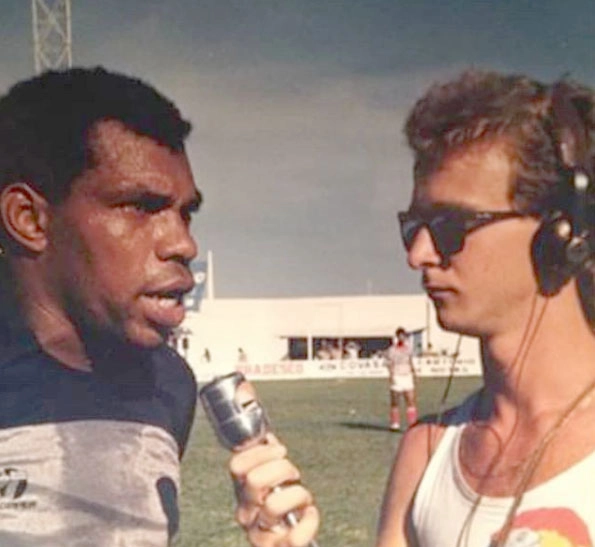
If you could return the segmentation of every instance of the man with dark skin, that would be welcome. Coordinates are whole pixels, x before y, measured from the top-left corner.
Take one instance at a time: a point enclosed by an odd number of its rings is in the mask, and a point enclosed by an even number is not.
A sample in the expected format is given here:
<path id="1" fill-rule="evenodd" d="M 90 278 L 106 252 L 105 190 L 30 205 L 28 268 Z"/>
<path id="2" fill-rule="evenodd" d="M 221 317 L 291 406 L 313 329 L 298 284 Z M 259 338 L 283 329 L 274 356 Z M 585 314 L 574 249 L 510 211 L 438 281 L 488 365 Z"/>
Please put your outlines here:
<path id="1" fill-rule="evenodd" d="M 62 72 L 50 72 L 14 86 L 0 101 L 0 192 L 2 300 L 0 330 L 0 544 L 4 546 L 167 546 L 178 529 L 179 463 L 187 441 L 195 409 L 196 385 L 189 367 L 164 343 L 170 331 L 184 319 L 183 295 L 194 285 L 188 265 L 198 251 L 189 229 L 191 215 L 198 210 L 201 200 L 182 144 L 191 128 L 171 103 L 141 81 L 100 69 L 74 69 Z"/>
<path id="2" fill-rule="evenodd" d="M 194 286 L 189 266 L 198 249 L 190 231 L 190 220 L 203 200 L 195 185 L 184 144 L 191 127 L 172 102 L 141 80 L 104 70 L 75 68 L 61 72 L 49 72 L 14 85 L 0 102 L 0 545 L 8 547 L 88 546 L 93 547 L 163 547 L 170 544 L 179 527 L 180 461 L 187 443 L 196 404 L 196 382 L 188 366 L 165 342 L 184 317 L 183 296 Z"/>

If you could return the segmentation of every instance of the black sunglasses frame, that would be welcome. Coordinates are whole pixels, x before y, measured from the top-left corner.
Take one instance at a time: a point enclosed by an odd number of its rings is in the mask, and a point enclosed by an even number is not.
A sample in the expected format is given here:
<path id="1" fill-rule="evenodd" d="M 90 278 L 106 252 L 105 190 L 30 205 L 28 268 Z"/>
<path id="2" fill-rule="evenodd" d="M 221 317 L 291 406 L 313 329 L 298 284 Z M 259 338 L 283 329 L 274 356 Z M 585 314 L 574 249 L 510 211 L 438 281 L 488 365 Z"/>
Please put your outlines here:
<path id="1" fill-rule="evenodd" d="M 428 229 L 435 247 L 442 258 L 446 259 L 463 249 L 465 237 L 474 230 L 495 222 L 515 218 L 524 217 L 528 214 L 514 211 L 440 211 L 424 213 L 417 211 L 402 211 L 397 214 L 403 243 L 407 251 L 411 249 L 414 241 L 420 230 L 424 227 Z"/>

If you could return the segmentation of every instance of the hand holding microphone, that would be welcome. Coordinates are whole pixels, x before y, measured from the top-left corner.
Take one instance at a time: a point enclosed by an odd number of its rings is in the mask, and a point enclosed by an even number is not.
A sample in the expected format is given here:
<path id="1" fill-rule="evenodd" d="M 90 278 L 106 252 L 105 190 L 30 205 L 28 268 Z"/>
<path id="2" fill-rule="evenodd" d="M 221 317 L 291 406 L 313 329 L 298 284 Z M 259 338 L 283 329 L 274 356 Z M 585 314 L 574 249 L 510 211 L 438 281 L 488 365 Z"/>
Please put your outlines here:
<path id="1" fill-rule="evenodd" d="M 312 504 L 311 494 L 297 482 L 300 472 L 286 458 L 286 450 L 270 432 L 269 420 L 252 387 L 242 374 L 236 372 L 216 379 L 204 386 L 200 391 L 200 398 L 208 418 L 221 444 L 235 453 L 230 463 L 230 468 L 235 480 L 238 501 L 237 520 L 247 530 L 250 541 L 257 547 L 271 546 L 271 532 L 280 537 L 288 536 L 291 545 L 299 546 L 319 547 L 312 538 L 318 526 L 318 511 Z M 298 507 L 302 508 L 301 519 L 294 509 Z"/>

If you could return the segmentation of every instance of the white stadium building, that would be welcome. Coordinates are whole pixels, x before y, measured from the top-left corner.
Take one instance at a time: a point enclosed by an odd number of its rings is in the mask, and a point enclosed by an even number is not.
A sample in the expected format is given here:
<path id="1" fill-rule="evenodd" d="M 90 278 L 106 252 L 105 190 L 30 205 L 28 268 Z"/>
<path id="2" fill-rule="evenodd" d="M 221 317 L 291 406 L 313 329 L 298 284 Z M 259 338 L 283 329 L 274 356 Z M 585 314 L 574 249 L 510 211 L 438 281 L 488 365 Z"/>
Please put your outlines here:
<path id="1" fill-rule="evenodd" d="M 333 297 L 257 299 L 237 299 L 215 298 L 213 289 L 212 260 L 209 252 L 209 262 L 195 271 L 198 290 L 189 300 L 187 317 L 171 342 L 191 365 L 200 383 L 233 370 L 241 370 L 250 379 L 280 379 L 387 376 L 387 371 L 379 354 L 388 347 L 397 327 L 402 326 L 410 333 L 415 352 L 414 365 L 419 376 L 446 376 L 452 372 L 457 375 L 481 375 L 478 342 L 466 336 L 459 341 L 459 336 L 445 331 L 438 326 L 432 306 L 425 295 L 372 295 Z"/>

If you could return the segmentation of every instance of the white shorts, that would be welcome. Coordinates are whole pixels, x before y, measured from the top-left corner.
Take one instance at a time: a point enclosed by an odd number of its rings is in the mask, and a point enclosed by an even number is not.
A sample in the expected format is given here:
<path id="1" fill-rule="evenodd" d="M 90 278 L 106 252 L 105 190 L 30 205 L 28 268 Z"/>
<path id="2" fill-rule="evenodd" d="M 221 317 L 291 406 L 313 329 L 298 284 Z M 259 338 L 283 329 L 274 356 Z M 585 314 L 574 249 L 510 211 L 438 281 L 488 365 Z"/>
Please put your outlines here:
<path id="1" fill-rule="evenodd" d="M 414 390 L 414 378 L 412 374 L 406 375 L 399 375 L 393 376 L 392 381 L 390 386 L 390 390 L 396 392 L 406 392 Z"/>

